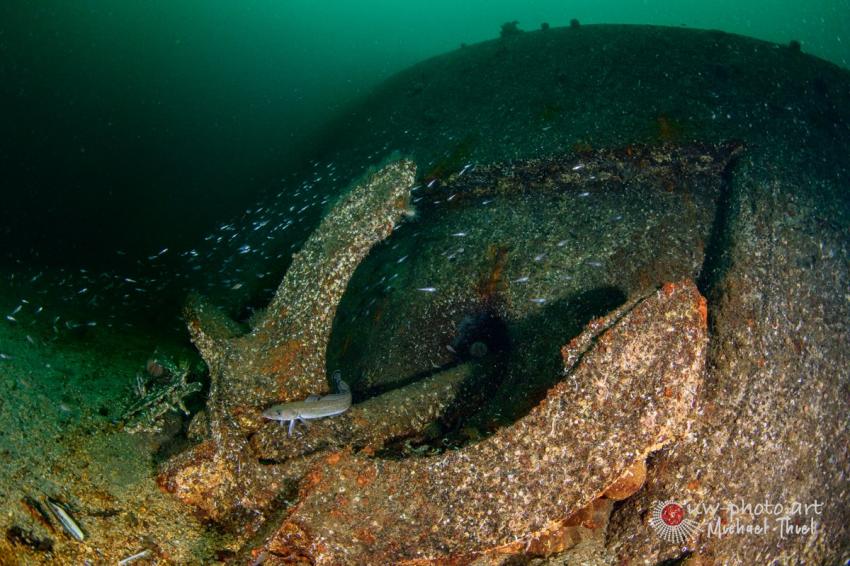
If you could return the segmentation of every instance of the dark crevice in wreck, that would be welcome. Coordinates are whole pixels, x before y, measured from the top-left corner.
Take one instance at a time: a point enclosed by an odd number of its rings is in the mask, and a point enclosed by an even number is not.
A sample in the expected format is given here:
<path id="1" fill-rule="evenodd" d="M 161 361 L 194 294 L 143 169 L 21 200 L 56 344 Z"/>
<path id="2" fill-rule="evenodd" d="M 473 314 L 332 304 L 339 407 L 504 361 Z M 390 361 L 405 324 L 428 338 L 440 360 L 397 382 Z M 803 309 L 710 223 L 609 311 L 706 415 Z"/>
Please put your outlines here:
<path id="1" fill-rule="evenodd" d="M 721 174 L 720 195 L 717 203 L 714 221 L 712 226 L 703 261 L 697 281 L 697 286 L 702 295 L 712 300 L 718 285 L 723 279 L 730 266 L 730 260 L 729 253 L 731 249 L 733 236 L 731 227 L 734 219 L 734 210 L 737 206 L 738 197 L 735 190 L 734 176 L 735 168 L 738 162 L 740 149 L 735 152 Z"/>
<path id="2" fill-rule="evenodd" d="M 415 374 L 388 384 L 380 384 L 354 391 L 353 398 L 356 403 L 409 385 L 448 370 L 466 362 L 480 362 L 487 365 L 498 365 L 509 355 L 512 348 L 508 325 L 497 308 L 486 305 L 482 308 L 473 310 L 462 318 L 458 326 L 458 333 L 447 347 L 454 353 L 454 359 L 449 362 Z"/>
<path id="3" fill-rule="evenodd" d="M 290 509 L 293 501 L 297 500 L 298 482 L 287 482 L 286 488 L 280 491 L 270 504 L 269 508 L 265 511 L 266 519 L 254 534 L 243 542 L 241 546 L 234 554 L 230 563 L 239 564 L 260 564 L 258 557 L 254 556 L 251 551 L 272 535 L 276 527 Z"/>
<path id="4" fill-rule="evenodd" d="M 680 555 L 674 558 L 668 559 L 662 561 L 657 563 L 656 566 L 681 566 L 687 563 L 689 558 L 693 555 L 693 551 L 685 551 Z"/>
<path id="5" fill-rule="evenodd" d="M 459 449 L 470 443 L 480 441 L 504 427 L 508 427 L 525 415 L 545 397 L 548 390 L 564 378 L 563 363 L 560 354 L 561 346 L 580 333 L 591 320 L 608 313 L 625 304 L 628 296 L 617 287 L 603 287 L 583 292 L 548 306 L 538 314 L 510 326 L 492 313 L 480 319 L 484 328 L 470 324 L 468 337 L 458 336 L 457 343 L 461 344 L 487 335 L 504 349 L 492 350 L 475 365 L 471 376 L 464 384 L 452 407 L 419 439 L 398 439 L 376 455 L 393 459 L 434 454 L 450 449 Z"/>
<path id="6" fill-rule="evenodd" d="M 514 381 L 504 384 L 509 387 L 513 384 L 520 395 L 511 395 L 507 398 L 502 397 L 490 410 L 501 414 L 501 422 L 507 426 L 521 418 L 544 398 L 547 391 L 563 378 L 563 363 L 560 352 L 562 346 L 580 333 L 590 321 L 612 311 L 627 301 L 627 295 L 622 289 L 611 286 L 604 286 L 580 292 L 555 302 L 541 310 L 538 315 L 529 317 L 518 323 L 513 331 L 516 337 L 516 354 L 509 365 Z M 530 365 L 533 369 L 533 374 L 526 374 L 524 370 Z"/>

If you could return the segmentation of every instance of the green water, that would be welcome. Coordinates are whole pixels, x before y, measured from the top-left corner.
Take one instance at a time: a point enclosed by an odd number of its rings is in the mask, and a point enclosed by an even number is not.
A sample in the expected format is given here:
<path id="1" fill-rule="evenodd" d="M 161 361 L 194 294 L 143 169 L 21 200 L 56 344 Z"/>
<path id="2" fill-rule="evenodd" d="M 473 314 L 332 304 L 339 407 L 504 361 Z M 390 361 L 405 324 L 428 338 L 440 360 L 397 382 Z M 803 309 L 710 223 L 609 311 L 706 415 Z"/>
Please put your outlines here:
<path id="1" fill-rule="evenodd" d="M 501 23 L 517 20 L 521 29 L 534 30 L 543 22 L 562 27 L 575 17 L 583 23 L 632 23 L 712 28 L 778 42 L 801 41 L 803 50 L 845 67 L 850 67 L 850 1 L 772 2 L 769 10 L 757 1 L 615 1 L 589 2 L 480 0 L 469 2 L 334 1 L 158 2 L 4 2 L 0 9 L 0 121 L 4 248 L 0 257 L 7 260 L 36 253 L 48 264 L 112 266 L 118 249 L 141 257 L 166 247 L 189 247 L 237 209 L 248 208 L 263 191 L 278 191 L 279 183 L 301 168 L 316 133 L 347 105 L 367 93 L 377 82 L 422 59 L 497 36 Z"/>

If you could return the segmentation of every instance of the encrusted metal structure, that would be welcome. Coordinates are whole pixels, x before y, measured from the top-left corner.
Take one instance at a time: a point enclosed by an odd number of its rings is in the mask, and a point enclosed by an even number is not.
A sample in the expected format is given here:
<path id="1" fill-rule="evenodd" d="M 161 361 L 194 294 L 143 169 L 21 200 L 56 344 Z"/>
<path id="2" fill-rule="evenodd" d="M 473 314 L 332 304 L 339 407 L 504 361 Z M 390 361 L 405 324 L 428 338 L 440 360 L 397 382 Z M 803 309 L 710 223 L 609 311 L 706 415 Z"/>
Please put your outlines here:
<path id="1" fill-rule="evenodd" d="M 191 336 L 210 370 L 211 384 L 206 410 L 206 437 L 201 443 L 167 463 L 159 475 L 160 485 L 186 502 L 195 506 L 211 519 L 225 522 L 263 519 L 256 514 L 281 490 L 288 473 L 273 466 L 261 466 L 247 438 L 265 423 L 260 412 L 269 405 L 327 391 L 324 362 L 327 343 L 336 307 L 353 271 L 372 246 L 389 235 L 408 207 L 409 192 L 414 180 L 415 166 L 411 161 L 399 160 L 367 175 L 336 203 L 293 261 L 264 316 L 250 332 L 242 334 L 238 326 L 217 309 L 198 296 L 190 298 L 186 311 Z"/>
<path id="2" fill-rule="evenodd" d="M 610 491 L 615 499 L 629 495 L 642 484 L 643 464 L 648 455 L 685 434 L 703 378 L 707 341 L 707 305 L 692 282 L 670 283 L 647 298 L 633 302 L 588 325 L 587 330 L 564 347 L 565 376 L 528 415 L 481 442 L 436 456 L 398 461 L 376 459 L 346 451 L 330 454 L 310 470 L 296 503 L 276 533 L 255 555 L 290 560 L 299 557 L 316 564 L 467 563 L 484 555 L 536 554 L 567 550 L 574 524 L 570 519 Z"/>

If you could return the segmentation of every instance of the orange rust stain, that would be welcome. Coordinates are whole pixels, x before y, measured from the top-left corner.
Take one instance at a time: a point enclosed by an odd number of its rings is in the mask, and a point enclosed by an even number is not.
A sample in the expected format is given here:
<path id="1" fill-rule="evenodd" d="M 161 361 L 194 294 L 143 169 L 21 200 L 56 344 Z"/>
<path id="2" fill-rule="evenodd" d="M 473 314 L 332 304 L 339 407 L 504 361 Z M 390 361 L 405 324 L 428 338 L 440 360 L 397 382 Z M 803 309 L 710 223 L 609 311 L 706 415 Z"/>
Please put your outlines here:
<path id="1" fill-rule="evenodd" d="M 700 320 L 702 325 L 707 325 L 708 318 L 707 303 L 706 298 L 699 296 L 697 308 L 700 316 Z"/>
<path id="2" fill-rule="evenodd" d="M 666 282 L 662 287 L 662 291 L 666 297 L 670 297 L 675 291 L 676 290 L 676 286 L 675 284 L 671 282 Z"/>
<path id="3" fill-rule="evenodd" d="M 269 350 L 269 355 L 264 357 L 269 361 L 258 369 L 262 373 L 267 375 L 282 376 L 292 374 L 300 353 L 303 348 L 303 344 L 297 340 L 289 340 Z"/>
<path id="4" fill-rule="evenodd" d="M 278 530 L 268 544 L 268 551 L 276 555 L 287 557 L 288 563 L 295 564 L 309 564 L 314 562 L 303 553 L 303 549 L 310 547 L 312 542 L 310 535 L 303 529 L 297 525 L 291 522 L 285 522 Z M 318 545 L 317 551 L 322 551 L 321 545 Z"/>
<path id="5" fill-rule="evenodd" d="M 329 465 L 333 466 L 337 464 L 340 460 L 341 458 L 341 453 L 337 452 L 336 452 L 327 456 L 325 461 Z"/>
<path id="6" fill-rule="evenodd" d="M 313 469 L 305 476 L 304 485 L 305 488 L 310 488 L 320 484 L 323 478 L 323 475 L 321 471 L 317 469 Z"/>
<path id="7" fill-rule="evenodd" d="M 503 272 L 508 258 L 509 248 L 501 245 L 490 245 L 487 252 L 487 270 L 478 283 L 476 289 L 481 299 L 485 301 L 493 299 L 503 285 Z"/>
<path id="8" fill-rule="evenodd" d="M 365 418 L 359 412 L 351 415 L 351 419 L 354 424 L 359 427 L 366 427 L 369 425 L 369 421 Z"/>
<path id="9" fill-rule="evenodd" d="M 673 391 L 672 387 L 668 386 L 665 386 L 664 391 L 663 393 L 665 397 L 669 398 L 673 396 Z"/>
<path id="10" fill-rule="evenodd" d="M 376 476 L 376 472 L 374 469 L 370 468 L 356 478 L 356 482 L 359 487 L 364 487 L 372 482 Z"/>
<path id="11" fill-rule="evenodd" d="M 624 471 L 618 479 L 606 489 L 603 495 L 607 498 L 617 501 L 623 500 L 633 495 L 645 484 L 647 472 L 645 460 L 641 459 L 636 461 Z M 594 518 L 591 513 L 590 518 Z"/>
<path id="12" fill-rule="evenodd" d="M 576 511 L 569 516 L 561 523 L 566 527 L 572 527 L 582 525 L 584 522 L 592 519 L 592 505 L 588 505 Z"/>
<path id="13" fill-rule="evenodd" d="M 369 544 L 373 544 L 376 542 L 376 538 L 368 529 L 364 528 L 355 533 L 355 538 L 365 543 Z"/>
<path id="14" fill-rule="evenodd" d="M 696 480 L 692 480 L 687 484 L 686 488 L 692 491 L 695 490 L 699 488 L 700 484 L 699 480 L 694 479 Z"/>

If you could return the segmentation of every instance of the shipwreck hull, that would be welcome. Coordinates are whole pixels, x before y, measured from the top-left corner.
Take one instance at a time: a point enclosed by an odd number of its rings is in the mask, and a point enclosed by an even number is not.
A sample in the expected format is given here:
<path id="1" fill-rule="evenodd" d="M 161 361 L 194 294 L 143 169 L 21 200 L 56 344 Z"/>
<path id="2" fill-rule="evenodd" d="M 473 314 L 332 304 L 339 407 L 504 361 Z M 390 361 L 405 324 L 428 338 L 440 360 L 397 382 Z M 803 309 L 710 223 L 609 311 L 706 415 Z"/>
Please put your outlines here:
<path id="1" fill-rule="evenodd" d="M 325 144 L 339 168 L 353 176 L 386 147 L 401 147 L 417 163 L 418 179 L 407 186 L 416 216 L 345 268 L 347 287 L 335 294 L 320 346 L 304 358 L 284 339 L 310 327 L 306 318 L 278 333 L 244 335 L 224 319 L 193 336 L 207 359 L 229 340 L 235 377 L 251 351 L 262 351 L 276 381 L 217 409 L 236 444 L 217 444 L 212 420 L 202 445 L 164 465 L 161 484 L 221 522 L 255 534 L 238 552 L 244 560 L 354 562 L 374 556 L 386 561 L 507 560 L 511 556 L 547 556 L 601 563 L 650 563 L 689 557 L 709 562 L 838 561 L 848 552 L 848 355 L 850 217 L 845 179 L 850 175 L 850 80 L 844 71 L 781 47 L 715 32 L 620 26 L 582 26 L 485 43 L 421 64 L 391 80 L 344 121 L 347 134 Z M 559 348 L 592 333 L 595 322 L 652 297 L 663 302 L 665 290 L 691 297 L 678 313 L 688 332 L 705 334 L 684 349 L 704 357 L 705 371 L 670 424 L 663 443 L 646 439 L 625 458 L 612 446 L 609 470 L 597 476 L 590 462 L 557 461 L 557 469 L 572 469 L 570 488 L 537 482 L 514 462 L 505 465 L 530 500 L 508 499 L 497 505 L 444 514 L 464 522 L 428 531 L 417 520 L 437 525 L 459 487 L 440 491 L 442 465 L 475 494 L 480 470 L 460 465 L 465 456 L 501 463 L 507 449 L 481 453 L 523 431 L 568 385 L 585 393 L 572 402 L 596 400 L 587 383 L 567 380 Z M 657 501 L 672 501 L 684 507 L 770 500 L 782 504 L 825 502 L 814 531 L 783 538 L 776 529 L 763 536 L 712 536 L 708 524 L 735 518 L 725 514 L 692 516 L 695 526 L 683 540 L 667 540 L 648 524 Z M 290 442 L 256 415 L 270 403 L 326 391 L 325 370 L 343 368 L 355 391 L 353 413 L 317 425 L 312 434 Z M 518 457 L 532 469 L 545 460 L 546 446 L 530 441 Z M 646 478 L 620 491 L 616 508 L 608 485 L 629 474 Z M 199 463 L 204 458 L 232 472 L 220 483 Z M 540 506 L 556 493 L 571 494 L 558 513 Z M 606 340 L 588 340 L 588 362 L 601 354 Z M 500 476 L 488 492 L 504 494 L 511 481 Z M 605 425 L 614 444 L 625 446 L 615 424 Z M 650 326 L 669 315 L 658 309 L 642 322 Z M 267 320 L 284 315 L 275 301 Z M 518 519 L 512 514 L 526 507 L 535 511 Z M 628 410 L 612 416 L 630 423 Z M 557 429 L 560 443 L 573 431 Z"/>

